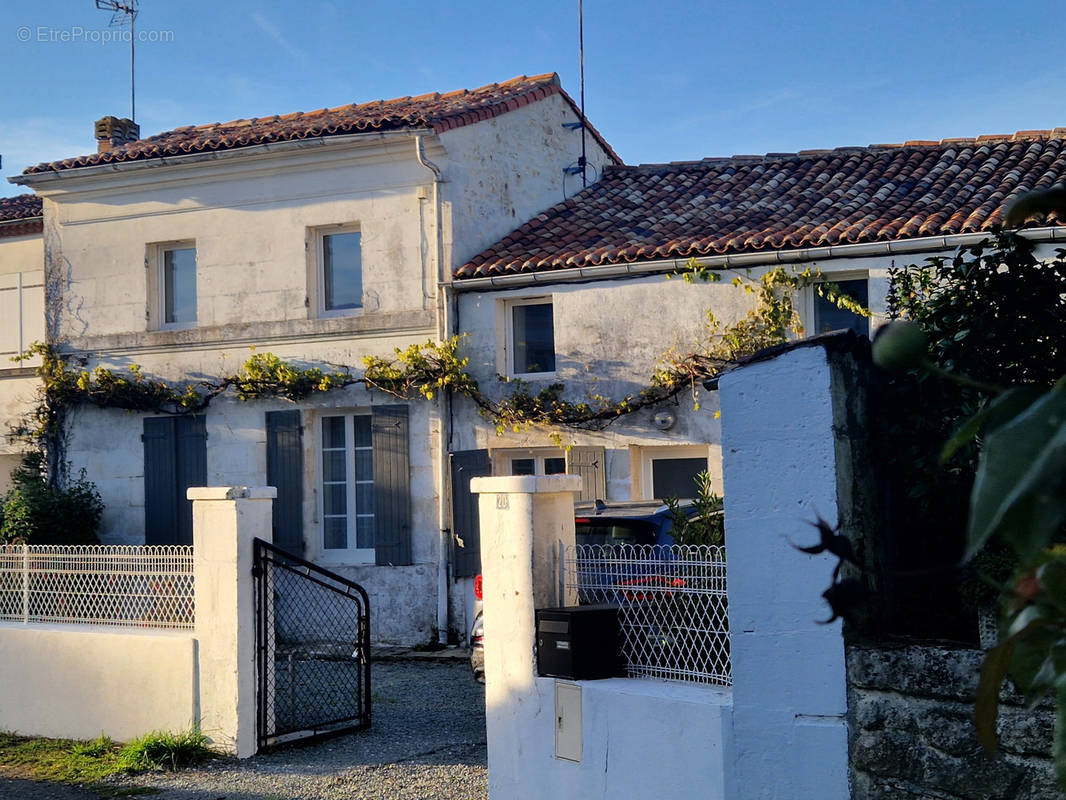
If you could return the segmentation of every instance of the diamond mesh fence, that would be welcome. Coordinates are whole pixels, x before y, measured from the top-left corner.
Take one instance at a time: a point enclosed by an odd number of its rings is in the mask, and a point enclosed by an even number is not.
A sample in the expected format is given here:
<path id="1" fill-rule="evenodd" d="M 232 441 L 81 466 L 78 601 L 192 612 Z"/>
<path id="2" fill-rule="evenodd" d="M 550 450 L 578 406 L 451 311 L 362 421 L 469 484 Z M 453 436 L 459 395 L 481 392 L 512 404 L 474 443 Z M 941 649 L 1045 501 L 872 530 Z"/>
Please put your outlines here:
<path id="1" fill-rule="evenodd" d="M 87 624 L 174 629 L 191 628 L 195 625 L 192 546 L 60 546 L 4 545 L 0 547 L 0 619 L 26 622 Z"/>
<path id="2" fill-rule="evenodd" d="M 727 609 L 725 549 L 717 546 L 655 546 L 622 544 L 618 545 L 577 545 L 568 549 L 565 558 L 566 588 L 576 590 L 580 605 L 606 603 L 618 606 L 623 641 L 622 654 L 628 676 L 730 686 L 731 676 Z"/>

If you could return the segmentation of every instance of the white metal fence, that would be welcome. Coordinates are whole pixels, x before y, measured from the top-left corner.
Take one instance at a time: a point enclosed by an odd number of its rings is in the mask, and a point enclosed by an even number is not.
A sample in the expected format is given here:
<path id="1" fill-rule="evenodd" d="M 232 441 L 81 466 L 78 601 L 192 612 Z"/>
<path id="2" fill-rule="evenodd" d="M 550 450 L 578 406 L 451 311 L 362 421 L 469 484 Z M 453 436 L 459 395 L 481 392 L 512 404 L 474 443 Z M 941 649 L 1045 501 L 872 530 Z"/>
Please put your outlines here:
<path id="1" fill-rule="evenodd" d="M 0 619 L 24 622 L 71 623 L 157 628 L 192 628 L 194 623 L 193 551 L 192 546 L 76 546 L 72 547 L 0 545 Z"/>
<path id="2" fill-rule="evenodd" d="M 579 545 L 568 549 L 565 558 L 565 577 L 568 588 L 576 589 L 580 604 L 606 603 L 618 606 L 623 640 L 622 652 L 627 675 L 731 686 L 727 608 L 725 547 L 712 546 L 658 546 L 626 545 Z"/>

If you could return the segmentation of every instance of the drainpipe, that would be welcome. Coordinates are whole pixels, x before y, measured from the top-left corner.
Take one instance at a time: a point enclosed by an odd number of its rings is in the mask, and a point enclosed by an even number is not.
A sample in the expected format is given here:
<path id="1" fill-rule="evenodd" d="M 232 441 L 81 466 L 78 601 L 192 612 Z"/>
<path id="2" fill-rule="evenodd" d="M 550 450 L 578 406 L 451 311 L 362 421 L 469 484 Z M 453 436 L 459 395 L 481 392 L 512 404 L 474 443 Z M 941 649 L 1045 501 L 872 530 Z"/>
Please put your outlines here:
<path id="1" fill-rule="evenodd" d="M 449 567 L 451 547 L 449 448 L 451 437 L 451 398 L 450 389 L 440 392 L 438 403 L 438 418 L 439 422 L 437 472 L 439 539 L 437 597 L 437 617 L 438 643 L 446 644 L 448 639 L 450 595 Z M 423 258 L 422 289 L 424 298 L 435 297 L 437 308 L 437 332 L 439 341 L 443 341 L 451 335 L 451 322 L 448 299 L 448 288 L 444 281 L 441 185 L 442 181 L 440 169 L 425 157 L 423 135 L 415 134 L 416 157 L 420 165 L 432 172 L 432 201 L 434 217 L 434 262 L 437 274 L 435 284 L 441 288 L 434 296 L 426 292 L 426 266 Z"/>

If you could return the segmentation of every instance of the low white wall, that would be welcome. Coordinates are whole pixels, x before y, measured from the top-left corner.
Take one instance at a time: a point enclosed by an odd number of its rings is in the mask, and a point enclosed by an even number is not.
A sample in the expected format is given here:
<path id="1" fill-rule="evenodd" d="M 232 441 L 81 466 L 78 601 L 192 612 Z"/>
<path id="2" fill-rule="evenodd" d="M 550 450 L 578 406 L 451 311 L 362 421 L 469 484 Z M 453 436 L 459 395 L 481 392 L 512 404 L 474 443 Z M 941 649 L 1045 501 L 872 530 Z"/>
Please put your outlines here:
<path id="1" fill-rule="evenodd" d="M 0 623 L 0 728 L 21 734 L 66 738 L 94 738 L 103 733 L 121 742 L 154 730 L 188 730 L 200 716 L 196 682 L 197 640 L 189 633 L 132 630 L 85 626 Z"/>
<path id="2" fill-rule="evenodd" d="M 722 800 L 727 797 L 727 783 L 732 761 L 732 698 L 730 690 L 657 681 L 620 678 L 592 681 L 557 681 L 551 678 L 536 678 L 533 695 L 523 699 L 533 712 L 519 739 L 511 743 L 510 768 L 504 777 L 490 773 L 491 798 L 551 798 L 555 800 L 586 800 L 592 798 L 625 798 L 629 800 Z M 555 758 L 555 692 L 557 683 L 581 687 L 581 762 Z"/>

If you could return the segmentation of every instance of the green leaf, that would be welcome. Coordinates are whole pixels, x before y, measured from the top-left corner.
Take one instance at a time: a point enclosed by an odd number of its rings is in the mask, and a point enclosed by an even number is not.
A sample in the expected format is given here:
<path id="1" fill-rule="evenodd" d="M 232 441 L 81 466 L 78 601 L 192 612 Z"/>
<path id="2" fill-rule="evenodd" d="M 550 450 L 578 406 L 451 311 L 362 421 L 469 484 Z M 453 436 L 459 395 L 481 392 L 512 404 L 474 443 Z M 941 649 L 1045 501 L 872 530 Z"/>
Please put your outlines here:
<path id="1" fill-rule="evenodd" d="M 1060 380 L 1053 389 L 1013 419 L 988 435 L 980 457 L 970 505 L 967 558 L 972 557 L 996 530 L 1002 528 L 1004 535 L 1023 559 L 1032 555 L 1046 544 L 1066 515 L 1066 502 L 1058 491 L 1066 465 L 1066 382 Z"/>
<path id="2" fill-rule="evenodd" d="M 956 453 L 958 449 L 974 439 L 981 430 L 991 431 L 1006 423 L 1021 413 L 1044 393 L 1032 387 L 1014 387 L 997 396 L 983 409 L 972 416 L 963 423 L 944 446 L 939 458 L 939 463 L 944 464 Z"/>
<path id="3" fill-rule="evenodd" d="M 1037 572 L 1037 580 L 1044 593 L 1044 599 L 1056 608 L 1061 614 L 1066 612 L 1066 558 L 1059 555 L 1040 566 Z"/>
<path id="4" fill-rule="evenodd" d="M 994 754 L 998 743 L 996 731 L 996 723 L 998 715 L 998 701 L 1000 688 L 1007 674 L 1013 658 L 1015 644 L 1013 639 L 1009 639 L 988 651 L 983 662 L 977 692 L 975 711 L 975 723 L 978 740 L 990 756 Z"/>

